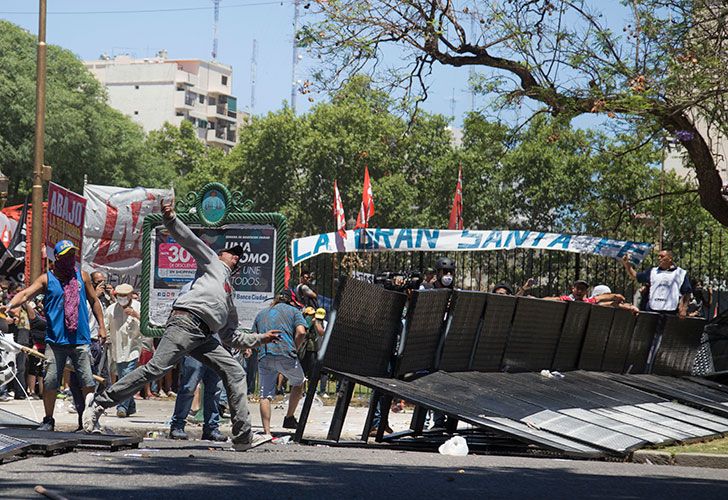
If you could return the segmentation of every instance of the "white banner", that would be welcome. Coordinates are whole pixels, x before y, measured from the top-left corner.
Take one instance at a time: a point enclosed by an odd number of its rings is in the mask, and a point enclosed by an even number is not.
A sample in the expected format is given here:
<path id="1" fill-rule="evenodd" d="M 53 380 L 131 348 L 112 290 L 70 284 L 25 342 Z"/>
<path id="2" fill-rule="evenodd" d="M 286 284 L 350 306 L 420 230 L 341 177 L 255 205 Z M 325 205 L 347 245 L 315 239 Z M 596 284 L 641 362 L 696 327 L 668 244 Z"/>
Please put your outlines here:
<path id="1" fill-rule="evenodd" d="M 138 288 L 141 271 L 142 253 L 143 220 L 147 214 L 160 212 L 160 200 L 164 197 L 172 197 L 174 192 L 170 189 L 149 189 L 141 187 L 127 188 L 86 184 L 83 195 L 87 200 L 83 245 L 83 267 L 87 272 L 103 271 L 109 274 L 109 280 L 113 285 L 123 281 Z"/>
<path id="2" fill-rule="evenodd" d="M 575 253 L 593 254 L 618 259 L 627 254 L 633 264 L 638 265 L 651 250 L 652 244 L 599 237 L 521 230 L 451 230 L 429 229 L 394 229 L 373 228 L 364 230 L 348 230 L 346 239 L 334 232 L 309 236 L 292 240 L 292 265 L 296 265 L 314 256 L 327 253 L 401 251 L 437 251 L 442 252 L 508 250 L 523 248 L 547 250 L 557 250 Z"/>

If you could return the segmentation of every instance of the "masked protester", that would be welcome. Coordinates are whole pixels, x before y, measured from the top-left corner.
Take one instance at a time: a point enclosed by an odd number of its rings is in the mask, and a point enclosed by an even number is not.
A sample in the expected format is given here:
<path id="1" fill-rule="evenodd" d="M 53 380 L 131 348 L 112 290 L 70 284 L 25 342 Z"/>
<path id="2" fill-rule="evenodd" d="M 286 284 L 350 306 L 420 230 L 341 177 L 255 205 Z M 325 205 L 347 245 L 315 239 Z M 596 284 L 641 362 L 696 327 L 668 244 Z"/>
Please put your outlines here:
<path id="1" fill-rule="evenodd" d="M 92 394 L 95 386 L 91 367 L 89 313 L 88 304 L 99 325 L 98 337 L 104 342 L 106 338 L 106 330 L 104 325 L 102 308 L 88 274 L 78 269 L 75 256 L 78 249 L 70 240 L 61 240 L 54 247 L 54 264 L 53 269 L 40 276 L 28 287 L 14 296 L 5 308 L 0 306 L 0 310 L 12 309 L 24 304 L 39 293 L 44 293 L 44 302 L 47 324 L 45 341 L 46 345 L 47 367 L 44 379 L 44 399 L 45 416 L 38 430 L 53 431 L 55 423 L 53 416 L 57 393 L 62 378 L 66 360 L 70 359 L 78 377 L 84 395 Z"/>
<path id="2" fill-rule="evenodd" d="M 436 262 L 435 267 L 436 275 L 436 279 L 433 285 L 434 289 L 443 288 L 448 288 L 453 289 L 454 287 L 455 270 L 456 266 L 453 260 L 447 257 L 439 257 Z"/>

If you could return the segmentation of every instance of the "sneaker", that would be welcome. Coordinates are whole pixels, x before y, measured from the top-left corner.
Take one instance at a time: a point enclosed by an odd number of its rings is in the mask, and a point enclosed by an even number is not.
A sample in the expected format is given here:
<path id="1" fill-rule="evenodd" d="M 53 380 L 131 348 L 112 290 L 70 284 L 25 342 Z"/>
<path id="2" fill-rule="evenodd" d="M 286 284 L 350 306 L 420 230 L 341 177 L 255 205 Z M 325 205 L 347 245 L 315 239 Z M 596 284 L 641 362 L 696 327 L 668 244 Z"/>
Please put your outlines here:
<path id="1" fill-rule="evenodd" d="M 99 419 L 105 410 L 102 406 L 95 402 L 95 393 L 89 393 L 86 397 L 85 403 L 87 404 L 82 416 L 83 428 L 88 433 L 100 433 L 101 431 L 99 423 Z"/>
<path id="2" fill-rule="evenodd" d="M 168 397 L 167 393 L 163 390 L 160 390 L 158 396 L 160 398 L 164 399 L 168 398 Z"/>
<path id="3" fill-rule="evenodd" d="M 171 430 L 170 428 L 169 438 L 175 440 L 188 440 L 188 435 L 183 429 L 173 428 Z"/>
<path id="4" fill-rule="evenodd" d="M 261 445 L 271 441 L 273 439 L 272 435 L 268 434 L 252 434 L 249 442 L 233 442 L 232 449 L 235 451 L 239 451 L 244 452 Z"/>
<path id="5" fill-rule="evenodd" d="M 372 427 L 369 433 L 369 437 L 376 437 L 378 432 L 378 428 L 376 427 Z M 393 433 L 393 429 L 389 426 L 387 425 L 385 428 L 385 434 L 391 434 Z"/>
<path id="6" fill-rule="evenodd" d="M 124 418 L 128 417 L 128 413 L 126 409 L 122 408 L 118 408 L 120 409 L 117 409 L 116 416 L 119 418 Z"/>
<path id="7" fill-rule="evenodd" d="M 295 417 L 296 416 L 286 416 L 284 418 L 282 427 L 288 429 L 296 429 L 298 425 L 298 423 Z"/>
<path id="8" fill-rule="evenodd" d="M 41 431 L 53 432 L 54 431 L 55 421 L 53 417 L 44 417 L 42 422 L 36 429 L 36 430 Z"/>
<path id="9" fill-rule="evenodd" d="M 167 392 L 167 397 L 171 399 L 176 399 L 177 394 L 171 390 Z"/>
<path id="10" fill-rule="evenodd" d="M 209 432 L 203 432 L 201 439 L 204 440 L 218 442 L 225 442 L 229 439 L 217 429 L 214 429 Z"/>

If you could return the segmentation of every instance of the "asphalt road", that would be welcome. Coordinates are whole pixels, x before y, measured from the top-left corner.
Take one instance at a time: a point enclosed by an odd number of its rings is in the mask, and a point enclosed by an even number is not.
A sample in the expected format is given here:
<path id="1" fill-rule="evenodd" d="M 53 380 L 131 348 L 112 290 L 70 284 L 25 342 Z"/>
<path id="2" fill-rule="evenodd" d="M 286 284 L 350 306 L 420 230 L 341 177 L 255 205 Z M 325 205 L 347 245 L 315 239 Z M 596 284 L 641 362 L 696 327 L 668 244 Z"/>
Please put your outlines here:
<path id="1" fill-rule="evenodd" d="M 728 497 L 728 470 L 568 460 L 486 456 L 448 457 L 433 453 L 268 444 L 245 453 L 211 449 L 201 441 L 177 442 L 157 440 L 144 442 L 140 449 L 113 453 L 85 451 L 46 458 L 33 457 L 0 465 L 0 498 L 42 498 L 32 490 L 38 484 L 70 499 L 185 499 L 208 500 L 247 498 L 295 499 L 306 498 L 384 499 L 493 498 L 638 499 L 653 498 L 682 500 L 696 498 L 719 499 Z"/>

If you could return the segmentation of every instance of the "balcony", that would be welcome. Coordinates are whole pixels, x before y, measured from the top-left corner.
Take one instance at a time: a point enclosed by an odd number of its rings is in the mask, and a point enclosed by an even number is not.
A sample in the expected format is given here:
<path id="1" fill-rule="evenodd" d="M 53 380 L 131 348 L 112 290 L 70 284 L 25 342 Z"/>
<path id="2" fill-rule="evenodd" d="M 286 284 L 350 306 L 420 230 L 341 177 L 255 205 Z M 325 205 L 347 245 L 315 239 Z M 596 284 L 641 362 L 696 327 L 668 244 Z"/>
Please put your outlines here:
<path id="1" fill-rule="evenodd" d="M 176 91 L 174 98 L 174 105 L 175 109 L 192 109 L 195 100 L 189 92 L 183 91 Z"/>
<path id="2" fill-rule="evenodd" d="M 197 86 L 198 82 L 198 75 L 192 73 L 186 72 L 188 71 L 177 70 L 175 76 L 175 83 L 188 85 L 191 86 Z"/>
<path id="3" fill-rule="evenodd" d="M 216 144 L 231 147 L 235 146 L 235 133 L 227 131 L 224 129 L 208 129 L 206 139 L 209 144 Z"/>
<path id="4" fill-rule="evenodd" d="M 220 103 L 213 105 L 207 105 L 207 118 L 214 118 L 234 122 L 236 122 L 235 113 L 227 110 L 226 104 L 220 104 Z M 232 114 L 234 116 L 229 116 Z"/>

